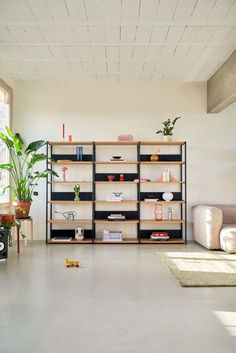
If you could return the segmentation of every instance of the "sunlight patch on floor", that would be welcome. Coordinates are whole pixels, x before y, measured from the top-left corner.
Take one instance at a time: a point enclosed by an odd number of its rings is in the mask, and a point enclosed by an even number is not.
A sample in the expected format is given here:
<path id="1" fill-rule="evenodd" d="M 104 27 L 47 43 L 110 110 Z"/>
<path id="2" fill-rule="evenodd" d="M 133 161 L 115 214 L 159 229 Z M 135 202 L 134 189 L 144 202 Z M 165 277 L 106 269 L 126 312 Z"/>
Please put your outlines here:
<path id="1" fill-rule="evenodd" d="M 218 311 L 214 311 L 214 313 L 220 322 L 223 324 L 230 335 L 236 337 L 236 312 L 228 312 Z"/>

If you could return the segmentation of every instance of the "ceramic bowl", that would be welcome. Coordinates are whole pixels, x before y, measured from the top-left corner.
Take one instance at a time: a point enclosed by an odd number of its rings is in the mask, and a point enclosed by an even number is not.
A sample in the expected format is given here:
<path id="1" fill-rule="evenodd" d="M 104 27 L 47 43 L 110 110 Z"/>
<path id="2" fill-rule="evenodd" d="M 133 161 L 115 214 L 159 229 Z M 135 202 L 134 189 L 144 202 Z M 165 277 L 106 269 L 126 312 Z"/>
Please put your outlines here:
<path id="1" fill-rule="evenodd" d="M 162 194 L 162 198 L 166 201 L 171 201 L 172 200 L 174 196 L 173 193 L 169 192 L 166 192 Z"/>
<path id="2" fill-rule="evenodd" d="M 118 198 L 119 197 L 124 193 L 122 192 L 113 192 L 114 195 L 116 195 L 114 196 Z"/>

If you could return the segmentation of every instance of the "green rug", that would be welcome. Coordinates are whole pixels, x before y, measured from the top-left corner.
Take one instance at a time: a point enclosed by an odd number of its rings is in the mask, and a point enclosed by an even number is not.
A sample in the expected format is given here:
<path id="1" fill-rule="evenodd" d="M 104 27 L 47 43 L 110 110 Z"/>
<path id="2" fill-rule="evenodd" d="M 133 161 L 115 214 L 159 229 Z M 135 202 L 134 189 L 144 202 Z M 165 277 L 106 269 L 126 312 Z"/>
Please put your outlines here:
<path id="1" fill-rule="evenodd" d="M 224 252 L 208 251 L 210 252 L 158 252 L 157 255 L 160 260 L 175 277 L 182 287 L 193 287 L 236 286 L 236 254 L 228 254 Z"/>

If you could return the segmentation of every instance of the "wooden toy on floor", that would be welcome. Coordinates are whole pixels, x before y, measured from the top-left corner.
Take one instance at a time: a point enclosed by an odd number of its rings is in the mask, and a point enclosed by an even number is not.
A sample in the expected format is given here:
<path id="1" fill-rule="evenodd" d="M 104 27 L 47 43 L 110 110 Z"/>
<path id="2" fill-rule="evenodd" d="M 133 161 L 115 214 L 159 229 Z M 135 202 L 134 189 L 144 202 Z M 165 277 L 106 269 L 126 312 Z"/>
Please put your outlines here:
<path id="1" fill-rule="evenodd" d="M 66 267 L 80 267 L 80 261 L 70 261 L 67 257 L 66 259 Z"/>

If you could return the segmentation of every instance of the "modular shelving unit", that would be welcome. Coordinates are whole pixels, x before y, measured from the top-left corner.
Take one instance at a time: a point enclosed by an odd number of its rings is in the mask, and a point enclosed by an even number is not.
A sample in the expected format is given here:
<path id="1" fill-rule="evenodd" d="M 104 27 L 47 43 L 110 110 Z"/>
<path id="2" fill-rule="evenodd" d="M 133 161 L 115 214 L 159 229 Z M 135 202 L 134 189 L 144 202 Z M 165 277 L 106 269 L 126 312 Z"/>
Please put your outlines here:
<path id="1" fill-rule="evenodd" d="M 72 241 L 65 243 L 90 244 L 107 244 L 111 243 L 128 244 L 158 244 L 169 243 L 182 244 L 187 242 L 187 207 L 186 203 L 187 199 L 186 170 L 186 142 L 159 142 L 153 141 L 127 142 L 105 141 L 94 142 L 90 141 L 78 141 L 74 142 L 47 142 L 47 168 L 53 169 L 54 165 L 67 166 L 73 165 L 77 168 L 81 168 L 85 165 L 91 167 L 91 180 L 60 181 L 50 175 L 47 179 L 46 194 L 46 243 L 55 244 L 64 243 L 63 241 L 53 241 L 52 237 L 61 237 L 68 236 L 72 237 Z M 118 224 L 133 224 L 137 226 L 137 233 L 135 238 L 126 238 L 121 242 L 104 242 L 96 236 L 96 225 Z M 103 185 L 105 191 L 106 186 L 112 184 L 127 185 L 134 185 L 136 188 L 136 200 L 124 200 L 120 202 L 115 202 L 96 199 L 96 189 L 98 185 Z M 129 161 L 101 161 L 96 159 L 96 155 L 97 149 L 101 146 L 110 146 L 114 147 L 124 146 L 136 148 L 137 159 Z M 141 208 L 148 204 L 149 205 L 161 204 L 166 205 L 177 205 L 180 209 L 179 213 L 180 215 L 179 219 L 157 221 L 141 217 Z M 56 204 L 71 205 L 91 205 L 91 217 L 87 219 L 77 219 L 73 221 L 69 221 L 61 219 L 53 219 L 53 208 Z M 149 182 L 140 182 L 141 178 L 146 166 L 158 167 L 179 166 L 179 180 L 170 182 L 151 181 Z M 83 161 L 76 161 L 76 154 L 63 154 L 55 153 L 56 146 L 86 146 L 91 149 L 91 153 L 87 154 L 83 154 Z M 74 201 L 74 192 L 53 191 L 55 186 L 62 186 L 66 184 L 84 184 L 91 185 L 90 192 L 80 192 L 80 202 Z M 157 162 L 150 161 L 151 154 L 142 153 L 142 149 L 148 146 L 156 147 L 164 146 L 168 149 L 171 145 L 178 148 L 178 153 L 170 154 L 158 154 L 159 158 Z M 163 190 L 157 192 L 155 188 L 157 184 L 160 185 L 170 184 L 178 187 L 178 192 L 173 192 L 174 198 L 170 201 L 164 201 L 162 198 Z M 131 173 L 127 172 L 123 173 L 125 181 L 121 182 L 119 180 L 120 173 L 113 173 L 112 170 L 112 165 L 136 166 L 136 171 Z M 88 229 L 85 230 L 85 236 L 84 241 L 74 240 L 74 229 L 70 226 L 83 225 L 87 225 Z M 154 231 L 164 231 L 168 232 L 170 239 L 166 241 L 154 241 L 150 240 L 150 233 Z M 126 221 L 108 221 L 107 216 L 111 213 L 123 213 L 126 217 Z M 107 165 L 111 167 L 111 171 L 107 172 L 97 172 L 97 166 Z M 122 205 L 136 205 L 136 210 L 122 210 Z M 143 184 L 148 184 L 152 186 L 154 191 L 150 192 L 143 191 Z M 145 197 L 151 194 L 160 201 L 144 201 Z M 97 206 L 102 206 L 103 204 L 110 205 L 110 210 L 97 210 Z M 71 229 L 61 229 L 52 227 L 56 224 L 58 226 L 66 224 Z M 115 176 L 114 181 L 111 182 L 107 180 L 107 176 L 112 173 Z M 112 209 L 113 204 L 119 204 L 121 209 L 113 211 Z M 72 161 L 58 164 L 57 160 L 70 160 Z M 139 182 L 133 182 L 137 178 Z"/>

